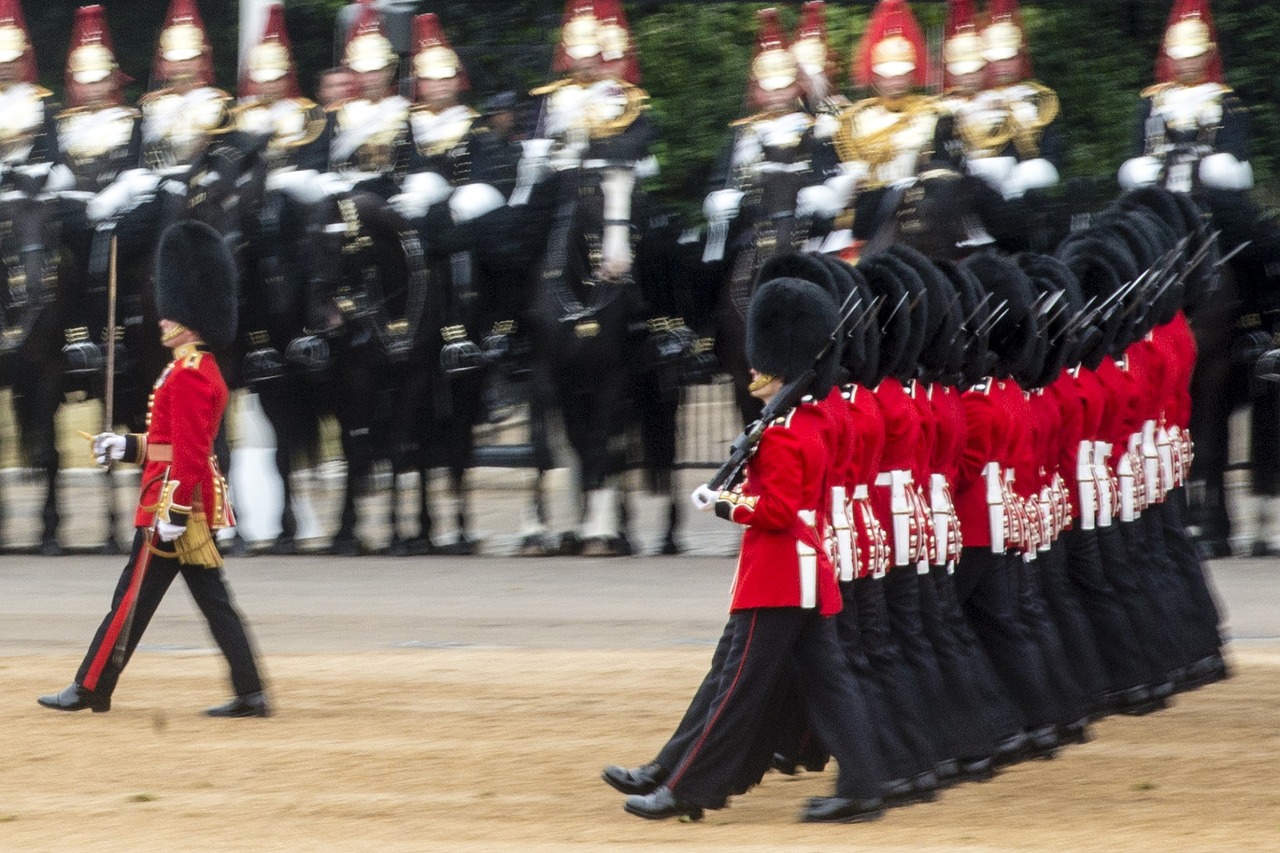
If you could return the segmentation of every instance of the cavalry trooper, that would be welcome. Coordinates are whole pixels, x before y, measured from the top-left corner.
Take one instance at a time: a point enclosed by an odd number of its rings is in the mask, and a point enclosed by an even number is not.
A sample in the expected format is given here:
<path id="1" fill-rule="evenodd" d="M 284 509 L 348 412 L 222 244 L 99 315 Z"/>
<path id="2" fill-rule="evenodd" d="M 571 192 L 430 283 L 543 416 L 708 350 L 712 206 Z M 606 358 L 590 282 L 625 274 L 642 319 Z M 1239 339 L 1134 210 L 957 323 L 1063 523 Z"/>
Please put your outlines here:
<path id="1" fill-rule="evenodd" d="M 234 524 L 225 484 L 212 450 L 228 398 L 228 390 L 211 349 L 224 349 L 232 342 L 236 321 L 235 264 L 222 238 L 211 227 L 188 219 L 172 226 L 162 235 L 157 252 L 156 293 L 160 340 L 174 356 L 155 384 L 148 406 L 146 433 L 123 435 L 103 433 L 92 438 L 93 455 L 100 465 L 121 461 L 143 465 L 142 486 L 135 518 L 136 531 L 132 552 L 115 590 L 110 609 L 98 629 L 72 683 L 58 693 L 39 697 L 39 705 L 59 711 L 109 712 L 117 682 L 172 582 L 181 574 L 229 665 L 235 699 L 205 712 L 213 717 L 267 717 L 270 711 L 247 632 L 229 594 L 222 571 L 223 561 L 212 538 L 214 530 Z"/>
<path id="2" fill-rule="evenodd" d="M 530 93 L 543 98 L 536 138 L 525 141 L 518 182 L 509 202 L 514 206 L 549 203 L 538 185 L 553 169 L 564 177 L 558 182 L 547 182 L 561 190 L 576 185 L 578 210 L 589 210 L 599 223 L 586 225 L 585 239 L 590 248 L 586 278 L 609 287 L 597 293 L 613 293 L 635 305 L 641 296 L 652 305 L 660 305 L 639 287 L 633 274 L 635 246 L 643 220 L 632 210 L 638 181 L 649 171 L 653 127 L 645 115 L 649 95 L 634 80 L 613 74 L 638 74 L 638 66 L 625 60 L 631 48 L 631 38 L 605 32 L 607 21 L 623 27 L 620 10 L 609 0 L 568 0 L 552 67 L 562 77 Z M 618 494 L 611 485 L 587 487 L 581 537 L 585 540 L 613 541 L 618 538 Z M 649 328 L 663 337 L 672 335 L 673 320 L 649 317 Z M 684 356 L 684 342 L 693 339 L 680 321 L 672 361 Z M 581 337 L 595 336 L 599 325 L 588 319 L 574 328 Z M 541 532 L 541 522 L 530 522 L 527 533 Z M 644 317 L 649 307 L 635 311 Z"/>
<path id="3" fill-rule="evenodd" d="M 1057 184 L 1064 154 L 1064 143 L 1056 121 L 1059 111 L 1058 98 L 1052 90 L 1031 78 L 1030 55 L 1016 0 L 995 0 L 990 10 L 990 19 L 981 32 L 987 86 L 957 116 L 957 130 L 964 147 L 968 171 L 981 177 L 1006 198 L 1017 198 L 1029 191 L 1044 189 Z"/>
<path id="4" fill-rule="evenodd" d="M 128 193 L 127 185 L 138 172 L 141 141 L 141 113 L 122 103 L 123 74 L 119 71 L 101 6 L 94 5 L 77 8 L 66 66 L 66 95 L 68 107 L 57 115 L 55 121 L 60 161 L 74 176 L 74 189 L 62 193 L 67 202 L 76 202 L 75 213 L 64 220 L 64 239 L 74 259 L 63 285 L 74 293 L 67 300 L 70 313 L 65 322 L 63 353 L 69 373 L 88 377 L 101 374 L 107 310 L 105 280 L 100 276 L 92 282 L 87 276 L 95 235 L 95 213 L 113 206 L 112 197 Z"/>
<path id="5" fill-rule="evenodd" d="M 1124 188 L 1155 184 L 1180 193 L 1191 193 L 1200 206 L 1209 209 L 1224 253 L 1242 248 L 1232 264 L 1241 292 L 1235 362 L 1225 378 L 1226 393 L 1214 397 L 1218 406 L 1197 406 L 1194 419 L 1204 436 L 1214 435 L 1234 407 L 1252 401 L 1251 454 L 1254 463 L 1252 487 L 1260 496 L 1259 529 L 1253 548 L 1260 554 L 1269 553 L 1274 499 L 1280 492 L 1280 413 L 1275 393 L 1257 394 L 1250 377 L 1254 355 L 1271 348 L 1280 330 L 1280 285 L 1280 232 L 1263 217 L 1246 192 L 1254 185 L 1249 157 L 1250 137 L 1247 110 L 1226 83 L 1213 20 L 1207 0 L 1177 0 L 1169 17 L 1156 66 L 1156 83 L 1142 92 L 1134 157 L 1122 164 L 1117 177 Z M 1210 556 L 1229 556 L 1231 527 L 1223 494 L 1222 473 L 1226 465 L 1225 442 L 1202 441 L 1197 448 L 1194 478 L 1203 483 L 1203 498 L 1198 513 L 1200 547 Z"/>
<path id="6" fill-rule="evenodd" d="M 939 99 L 939 105 L 943 113 L 937 124 L 935 146 L 936 155 L 957 171 L 963 171 L 967 154 L 972 145 L 963 135 L 973 131 L 972 123 L 977 117 L 975 110 L 976 98 L 984 88 L 987 62 L 984 54 L 982 38 L 972 0 L 949 0 L 942 50 L 943 74 L 943 93 Z"/>
<path id="7" fill-rule="evenodd" d="M 269 6 L 262 38 L 248 51 L 241 86 L 241 97 L 231 112 L 233 128 L 243 133 L 268 138 L 266 153 L 271 171 L 293 168 L 300 170 L 324 168 L 325 152 L 317 142 L 325 127 L 325 114 L 314 102 L 300 96 L 296 71 L 280 4 Z"/>
<path id="8" fill-rule="evenodd" d="M 316 197 L 317 174 L 325 169 L 327 152 L 321 139 L 327 124 L 324 110 L 299 94 L 297 75 L 281 5 L 269 6 L 262 36 L 248 52 L 241 80 L 239 102 L 231 109 L 231 125 L 239 134 L 263 140 L 267 171 L 262 197 L 252 210 L 245 212 L 247 249 L 241 259 L 246 268 L 245 307 L 242 332 L 246 345 L 242 379 L 250 384 L 281 376 L 285 365 L 279 349 L 289 346 L 297 330 L 276 306 L 291 305 L 289 270 L 297 266 L 298 254 L 284 234 L 285 220 L 298 213 L 287 209 L 289 198 L 300 199 L 303 203 Z M 294 361 L 301 362 L 301 348 L 294 348 Z M 268 290 L 286 290 L 273 296 Z"/>
<path id="9" fill-rule="evenodd" d="M 746 225 L 760 264 L 771 255 L 789 251 L 805 241 L 807 233 L 796 220 L 804 189 L 818 182 L 813 167 L 814 141 L 814 119 L 804 108 L 800 66 L 784 40 L 775 9 L 765 9 L 758 12 L 759 24 L 755 54 L 751 65 L 747 102 L 756 112 L 733 123 L 734 133 L 726 175 L 720 188 L 710 192 L 703 205 L 710 228 L 703 260 L 708 262 L 722 259 L 732 218 Z M 750 267 L 742 272 L 754 275 Z"/>
<path id="10" fill-rule="evenodd" d="M 876 94 L 853 104 L 839 114 L 833 141 L 842 174 L 854 184 L 852 235 L 854 243 L 842 253 L 852 260 L 889 212 L 881 209 L 891 184 L 913 178 L 931 157 L 939 109 L 931 97 L 913 92 L 913 88 L 925 85 L 927 77 L 927 57 L 923 35 L 906 0 L 881 0 L 874 10 L 859 47 L 854 68 L 855 79 L 859 86 L 872 88 Z"/>
<path id="11" fill-rule="evenodd" d="M 140 103 L 143 119 L 142 164 L 160 178 L 185 179 L 190 168 L 207 147 L 211 137 L 228 129 L 228 109 L 233 96 L 213 86 L 212 53 L 201 16 L 193 0 L 172 0 L 160 38 L 154 76 L 161 86 L 143 96 Z"/>
<path id="12" fill-rule="evenodd" d="M 51 115 L 44 102 L 52 93 L 37 84 L 37 71 L 33 48 L 18 0 L 0 0 L 0 172 L 4 173 L 5 183 L 20 191 L 33 195 L 43 190 L 51 191 L 69 189 L 70 180 L 64 169 L 52 170 L 57 160 L 57 142 Z"/>
<path id="13" fill-rule="evenodd" d="M 337 185 L 328 188 L 332 194 L 344 190 L 359 189 L 388 199 L 399 192 L 399 185 L 408 167 L 411 145 L 409 126 L 409 101 L 395 92 L 395 81 L 398 59 L 384 29 L 381 17 L 370 1 L 361 3 L 344 50 L 343 64 L 355 75 L 355 95 L 329 107 L 325 141 L 328 147 L 328 169 L 338 180 Z"/>

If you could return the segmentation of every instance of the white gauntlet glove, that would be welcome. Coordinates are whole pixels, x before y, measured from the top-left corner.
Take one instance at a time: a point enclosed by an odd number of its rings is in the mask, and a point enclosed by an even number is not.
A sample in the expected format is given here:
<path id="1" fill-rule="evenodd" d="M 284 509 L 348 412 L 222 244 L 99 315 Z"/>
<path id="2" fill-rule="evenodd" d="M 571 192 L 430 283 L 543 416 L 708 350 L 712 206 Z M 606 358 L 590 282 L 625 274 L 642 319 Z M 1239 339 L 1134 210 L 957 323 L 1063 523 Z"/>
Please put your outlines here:
<path id="1" fill-rule="evenodd" d="M 125 436 L 105 432 L 92 437 L 92 453 L 96 463 L 102 466 L 106 466 L 112 461 L 122 460 L 125 454 L 126 442 Z"/>
<path id="2" fill-rule="evenodd" d="M 178 538 L 185 532 L 186 524 L 177 524 L 161 520 L 157 520 L 156 525 L 156 531 L 157 535 L 162 542 L 172 542 Z"/>

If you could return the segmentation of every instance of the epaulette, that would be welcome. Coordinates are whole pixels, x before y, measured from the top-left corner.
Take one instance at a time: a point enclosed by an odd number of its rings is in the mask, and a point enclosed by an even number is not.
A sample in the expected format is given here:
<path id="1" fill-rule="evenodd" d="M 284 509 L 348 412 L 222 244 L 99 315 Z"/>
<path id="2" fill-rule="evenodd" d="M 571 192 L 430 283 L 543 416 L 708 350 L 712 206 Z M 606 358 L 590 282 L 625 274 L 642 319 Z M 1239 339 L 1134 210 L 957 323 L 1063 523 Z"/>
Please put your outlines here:
<path id="1" fill-rule="evenodd" d="M 177 348 L 174 352 L 174 364 L 183 368 L 187 368 L 198 369 L 207 351 L 200 349 L 199 344 L 193 343 L 188 343 Z"/>
<path id="2" fill-rule="evenodd" d="M 1169 88 L 1172 84 L 1168 83 L 1158 83 L 1145 88 L 1140 93 L 1141 97 L 1148 98 L 1152 97 Z"/>
<path id="3" fill-rule="evenodd" d="M 105 108 L 101 107 L 82 106 L 67 108 L 62 110 L 55 115 L 56 120 L 60 120 L 70 118 L 77 115 L 95 112 L 101 109 L 121 109 L 125 110 L 130 118 L 138 118 L 141 114 L 137 109 L 124 105 L 113 105 Z"/>
<path id="4" fill-rule="evenodd" d="M 34 93 L 37 98 L 44 99 L 52 96 L 53 92 L 37 84 L 33 84 Z"/>
<path id="5" fill-rule="evenodd" d="M 539 96 L 552 93 L 566 86 L 573 84 L 577 82 L 573 77 L 566 77 L 557 80 L 545 85 L 530 90 L 530 95 L 535 96 Z"/>

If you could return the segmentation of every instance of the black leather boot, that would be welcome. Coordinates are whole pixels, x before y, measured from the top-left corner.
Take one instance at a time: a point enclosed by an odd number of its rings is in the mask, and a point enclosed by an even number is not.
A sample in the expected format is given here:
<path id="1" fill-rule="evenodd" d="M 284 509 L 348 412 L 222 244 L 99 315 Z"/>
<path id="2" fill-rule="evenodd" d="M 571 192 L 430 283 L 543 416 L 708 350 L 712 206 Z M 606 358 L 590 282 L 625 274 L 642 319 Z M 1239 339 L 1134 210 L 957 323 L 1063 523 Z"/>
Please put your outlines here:
<path id="1" fill-rule="evenodd" d="M 39 697 L 37 701 L 41 706 L 55 710 L 68 711 L 77 711 L 88 709 L 96 713 L 109 711 L 111 706 L 111 697 L 107 695 L 101 695 L 85 688 L 74 682 L 59 693 Z"/>

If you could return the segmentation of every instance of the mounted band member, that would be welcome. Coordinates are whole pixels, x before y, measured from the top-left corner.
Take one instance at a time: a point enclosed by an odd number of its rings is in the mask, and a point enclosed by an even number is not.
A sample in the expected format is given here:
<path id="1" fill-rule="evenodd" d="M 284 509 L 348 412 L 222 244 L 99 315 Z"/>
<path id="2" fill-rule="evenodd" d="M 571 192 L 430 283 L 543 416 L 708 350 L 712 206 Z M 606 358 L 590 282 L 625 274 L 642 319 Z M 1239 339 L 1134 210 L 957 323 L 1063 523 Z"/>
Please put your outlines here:
<path id="1" fill-rule="evenodd" d="M 248 135 L 267 138 L 266 152 L 271 170 L 319 170 L 325 166 L 326 153 L 318 141 L 325 128 L 325 114 L 314 102 L 300 96 L 296 70 L 280 4 L 269 6 L 262 38 L 249 50 L 241 82 L 239 103 L 231 110 L 232 125 L 235 130 Z"/>
<path id="2" fill-rule="evenodd" d="M 922 87 L 927 79 L 927 55 L 923 36 L 915 18 L 905 0 L 882 0 L 874 11 L 861 41 L 853 71 L 858 86 L 873 88 L 876 94 L 854 104 L 839 115 L 839 125 L 833 139 L 842 173 L 854 182 L 853 257 L 859 245 L 870 237 L 889 212 L 881 209 L 890 184 L 914 178 L 922 165 L 930 159 L 939 112 L 932 98 L 912 91 L 914 87 Z"/>
<path id="3" fill-rule="evenodd" d="M 1057 184 L 1064 154 L 1062 138 L 1056 121 L 1059 110 L 1058 98 L 1052 90 L 1031 78 L 1031 60 L 1016 0 L 995 0 L 990 13 L 990 21 L 981 31 L 987 84 L 956 117 L 956 130 L 963 144 L 968 170 L 984 179 L 1007 198 L 1017 198 L 1031 190 L 1043 189 Z"/>
<path id="4" fill-rule="evenodd" d="M 130 196 L 129 176 L 139 168 L 141 145 L 141 113 L 122 103 L 122 86 L 126 79 L 119 69 L 100 5 L 77 8 L 66 66 L 66 90 L 69 107 L 55 117 L 61 163 L 74 175 L 75 188 L 62 194 L 71 203 L 84 206 L 79 215 L 65 218 L 63 239 L 72 252 L 76 275 L 67 279 L 72 295 L 66 300 L 71 316 L 66 318 L 64 355 L 69 373 L 98 376 L 102 369 L 106 311 L 105 287 L 92 287 L 83 275 L 89 267 L 94 227 L 104 209 L 115 209 L 121 197 Z"/>
<path id="5" fill-rule="evenodd" d="M 54 191 L 68 188 L 70 181 L 62 169 L 56 174 L 50 170 L 57 161 L 57 137 L 45 101 L 52 93 L 37 84 L 37 71 L 33 48 L 18 0 L 0 0 L 0 172 L 5 173 L 6 183 L 31 196 L 42 190 Z"/>
<path id="6" fill-rule="evenodd" d="M 807 228 L 800 228 L 796 220 L 802 209 L 811 216 L 816 196 L 802 197 L 805 192 L 817 192 L 822 199 L 823 212 L 832 217 L 842 206 L 833 193 L 807 189 L 817 182 L 813 166 L 814 149 L 814 118 L 803 108 L 801 68 L 784 39 L 774 8 L 758 12 L 759 27 L 746 100 L 754 113 L 733 123 L 734 134 L 725 178 L 703 203 L 710 229 L 703 261 L 718 261 L 723 257 L 731 221 L 741 214 L 755 247 L 757 265 L 773 254 L 793 250 L 807 238 Z M 756 269 L 745 269 L 744 274 L 753 280 Z"/>
<path id="7" fill-rule="evenodd" d="M 343 62 L 356 76 L 356 95 L 333 106 L 329 111 L 326 135 L 328 147 L 328 170 L 338 178 L 338 185 L 329 190 L 355 189 L 372 192 L 387 200 L 399 191 L 399 184 L 408 166 L 411 148 L 409 124 L 409 101 L 395 93 L 394 85 L 398 59 L 385 33 L 381 17 L 370 0 L 362 1 L 345 47 Z"/>
<path id="8" fill-rule="evenodd" d="M 156 267 L 156 294 L 162 342 L 173 351 L 173 359 L 155 383 L 147 414 L 147 433 L 125 435 L 102 433 L 92 439 L 93 453 L 99 465 L 120 461 L 143 465 L 142 489 L 136 514 L 133 552 L 114 593 L 111 609 L 99 627 L 73 683 L 59 693 L 41 697 L 38 704 L 54 710 L 108 712 L 116 684 L 171 583 L 181 573 L 230 667 L 235 700 L 206 712 L 217 717 L 266 717 L 270 710 L 243 623 L 230 598 L 221 569 L 223 562 L 213 540 L 213 531 L 233 523 L 226 487 L 212 452 L 229 394 L 212 350 L 228 347 L 236 329 L 235 265 L 221 237 L 206 225 L 186 220 L 170 228 L 161 238 Z"/>

